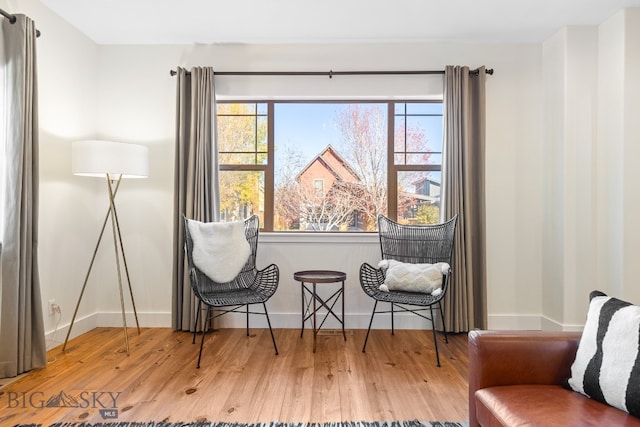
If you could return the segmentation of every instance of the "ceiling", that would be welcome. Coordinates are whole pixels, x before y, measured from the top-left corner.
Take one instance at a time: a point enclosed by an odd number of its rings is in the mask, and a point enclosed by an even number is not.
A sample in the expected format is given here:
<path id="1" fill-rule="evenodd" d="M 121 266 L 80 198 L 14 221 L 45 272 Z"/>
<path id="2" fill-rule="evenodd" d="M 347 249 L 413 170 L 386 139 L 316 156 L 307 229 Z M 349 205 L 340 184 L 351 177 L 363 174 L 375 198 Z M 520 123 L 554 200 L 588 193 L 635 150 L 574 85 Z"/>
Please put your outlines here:
<path id="1" fill-rule="evenodd" d="M 540 43 L 565 25 L 598 25 L 619 10 L 628 7 L 640 7 L 640 0 L 322 0 L 68 0 L 40 0 L 44 4 L 98 44 L 200 44 L 225 43 L 335 43 L 416 42 L 432 41 Z"/>

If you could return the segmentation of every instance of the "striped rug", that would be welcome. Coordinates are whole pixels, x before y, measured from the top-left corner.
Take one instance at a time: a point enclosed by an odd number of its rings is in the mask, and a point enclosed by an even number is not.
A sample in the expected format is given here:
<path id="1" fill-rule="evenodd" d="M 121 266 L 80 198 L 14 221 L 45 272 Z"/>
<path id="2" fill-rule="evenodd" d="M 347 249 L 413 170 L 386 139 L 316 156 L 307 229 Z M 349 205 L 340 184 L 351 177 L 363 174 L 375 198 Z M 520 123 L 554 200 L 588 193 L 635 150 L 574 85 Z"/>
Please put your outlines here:
<path id="1" fill-rule="evenodd" d="M 468 422 L 422 421 L 415 420 L 413 421 L 393 421 L 371 422 L 344 422 L 322 423 L 283 423 L 279 422 L 259 423 L 246 424 L 202 421 L 190 422 L 126 422 L 120 421 L 89 423 L 87 422 L 59 422 L 48 425 L 51 427 L 468 427 Z M 46 427 L 41 424 L 19 424 L 14 427 Z"/>

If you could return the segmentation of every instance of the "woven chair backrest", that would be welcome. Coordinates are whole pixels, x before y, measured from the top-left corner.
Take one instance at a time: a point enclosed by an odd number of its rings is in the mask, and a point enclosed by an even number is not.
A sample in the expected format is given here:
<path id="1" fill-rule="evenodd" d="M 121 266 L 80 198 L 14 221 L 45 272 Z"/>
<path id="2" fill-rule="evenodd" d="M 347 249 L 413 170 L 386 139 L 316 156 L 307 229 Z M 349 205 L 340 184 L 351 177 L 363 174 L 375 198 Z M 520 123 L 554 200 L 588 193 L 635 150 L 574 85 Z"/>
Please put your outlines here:
<path id="1" fill-rule="evenodd" d="M 378 215 L 378 228 L 381 250 L 383 259 L 392 259 L 407 263 L 426 263 L 433 264 L 439 262 L 444 262 L 451 264 L 457 215 L 443 223 L 427 225 L 412 225 L 400 224 L 382 215 Z"/>

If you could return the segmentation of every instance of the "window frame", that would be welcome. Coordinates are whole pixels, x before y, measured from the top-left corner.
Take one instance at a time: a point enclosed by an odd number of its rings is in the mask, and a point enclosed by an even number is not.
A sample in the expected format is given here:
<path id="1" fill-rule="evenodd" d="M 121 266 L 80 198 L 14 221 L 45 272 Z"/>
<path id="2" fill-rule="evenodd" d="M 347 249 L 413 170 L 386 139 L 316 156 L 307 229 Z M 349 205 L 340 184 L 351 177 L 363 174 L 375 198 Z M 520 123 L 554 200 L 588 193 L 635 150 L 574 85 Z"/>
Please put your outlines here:
<path id="1" fill-rule="evenodd" d="M 389 101 L 387 115 L 388 113 L 387 160 L 387 210 L 388 208 L 387 216 L 397 222 L 398 202 L 398 175 L 402 172 L 440 172 L 442 175 L 442 162 L 439 164 L 407 164 L 395 165 L 395 120 L 396 116 L 395 111 L 395 105 L 399 103 L 438 103 L 442 104 L 444 100 L 438 101 L 431 100 L 429 101 L 417 101 L 413 100 L 409 101 L 397 100 Z M 444 131 L 442 145 L 444 149 Z M 405 114 L 405 116 L 412 116 L 415 114 Z M 444 117 L 444 110 L 441 116 Z"/>
<path id="2" fill-rule="evenodd" d="M 267 104 L 267 164 L 218 164 L 219 171 L 259 171 L 264 173 L 264 215 L 260 230 L 273 231 L 274 209 L 274 183 L 275 176 L 274 165 L 275 161 L 274 138 L 274 104 L 272 101 L 260 100 L 226 100 L 222 101 L 217 101 L 216 104 L 256 104 L 255 115 L 256 118 L 263 115 L 258 113 L 257 104 Z M 216 118 L 218 117 L 217 108 L 216 106 Z"/>
<path id="3" fill-rule="evenodd" d="M 292 99 L 236 99 L 232 97 L 224 100 L 217 100 L 215 104 L 256 104 L 255 115 L 259 117 L 257 104 L 266 104 L 267 110 L 267 164 L 218 164 L 219 171 L 260 171 L 264 173 L 264 218 L 261 225 L 261 231 L 286 234 L 296 233 L 315 234 L 327 234 L 333 232 L 323 231 L 296 230 L 292 231 L 274 230 L 275 152 L 275 104 L 283 103 L 306 104 L 336 103 L 353 104 L 357 103 L 378 104 L 383 104 L 387 106 L 387 216 L 393 220 L 397 221 L 398 203 L 398 175 L 402 172 L 440 172 L 442 177 L 443 166 L 442 161 L 438 164 L 395 164 L 395 133 L 396 117 L 395 108 L 396 104 L 427 103 L 443 104 L 444 99 L 309 99 L 296 100 Z M 378 233 L 374 231 L 342 231 L 339 235 L 356 235 L 366 233 Z M 405 114 L 405 117 L 413 116 L 421 114 Z M 444 125 L 442 145 L 444 149 Z M 441 115 L 444 119 L 444 110 Z"/>

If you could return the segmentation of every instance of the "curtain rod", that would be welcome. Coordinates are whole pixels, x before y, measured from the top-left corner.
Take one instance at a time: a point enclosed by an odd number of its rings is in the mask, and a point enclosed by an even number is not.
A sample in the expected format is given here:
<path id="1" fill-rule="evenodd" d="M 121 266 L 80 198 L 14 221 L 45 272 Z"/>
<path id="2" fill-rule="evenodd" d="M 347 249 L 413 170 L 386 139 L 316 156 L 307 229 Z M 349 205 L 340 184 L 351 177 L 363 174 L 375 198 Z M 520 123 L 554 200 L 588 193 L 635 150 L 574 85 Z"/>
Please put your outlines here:
<path id="1" fill-rule="evenodd" d="M 10 23 L 13 24 L 15 23 L 17 19 L 16 16 L 8 13 L 2 9 L 0 7 L 0 14 L 10 21 Z M 39 30 L 37 28 L 36 30 L 36 37 L 40 37 L 41 34 Z"/>
<path id="2" fill-rule="evenodd" d="M 331 79 L 333 76 L 356 75 L 423 75 L 444 74 L 445 70 L 413 70 L 411 71 L 330 71 L 326 72 L 314 71 L 289 72 L 285 71 L 281 72 L 273 71 L 232 71 L 214 72 L 214 75 L 231 76 L 327 76 Z M 478 75 L 480 69 L 470 70 L 469 74 Z M 486 69 L 486 74 L 492 75 L 494 71 L 493 69 Z M 170 70 L 170 75 L 174 76 L 178 73 L 174 70 Z"/>

